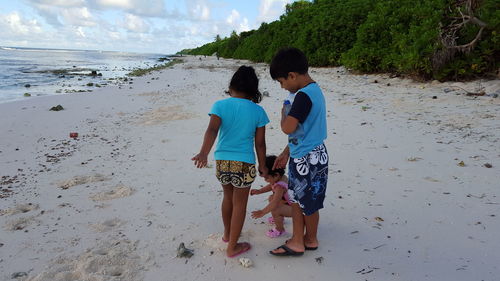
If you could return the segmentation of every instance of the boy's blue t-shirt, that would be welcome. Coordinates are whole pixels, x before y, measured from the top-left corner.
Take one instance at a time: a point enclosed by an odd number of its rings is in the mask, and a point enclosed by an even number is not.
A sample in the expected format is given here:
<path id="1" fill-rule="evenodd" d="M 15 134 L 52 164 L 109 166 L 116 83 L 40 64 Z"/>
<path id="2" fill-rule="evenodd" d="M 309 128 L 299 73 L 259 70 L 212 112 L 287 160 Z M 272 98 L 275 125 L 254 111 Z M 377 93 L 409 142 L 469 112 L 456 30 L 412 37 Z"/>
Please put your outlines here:
<path id="1" fill-rule="evenodd" d="M 221 125 L 219 131 L 217 144 L 214 155 L 216 160 L 227 160 L 238 161 L 255 164 L 254 141 L 256 129 L 264 126 L 269 123 L 268 116 L 262 107 L 247 99 L 231 97 L 223 100 L 218 101 L 213 105 L 209 115 L 214 114 L 221 118 Z"/>
<path id="2" fill-rule="evenodd" d="M 326 106 L 324 96 L 317 83 L 311 83 L 298 91 L 306 94 L 310 99 L 312 106 L 305 120 L 298 127 L 295 132 L 289 134 L 289 142 L 290 156 L 293 158 L 301 158 L 323 142 L 327 137 Z"/>

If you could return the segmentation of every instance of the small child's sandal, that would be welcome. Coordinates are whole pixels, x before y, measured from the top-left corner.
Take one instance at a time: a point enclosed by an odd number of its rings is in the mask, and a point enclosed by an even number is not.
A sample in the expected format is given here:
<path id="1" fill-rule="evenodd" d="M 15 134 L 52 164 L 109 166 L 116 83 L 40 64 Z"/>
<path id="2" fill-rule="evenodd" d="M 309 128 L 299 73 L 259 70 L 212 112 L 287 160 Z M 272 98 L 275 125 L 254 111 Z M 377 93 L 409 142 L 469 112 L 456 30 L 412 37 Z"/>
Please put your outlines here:
<path id="1" fill-rule="evenodd" d="M 271 238 L 276 238 L 282 236 L 284 233 L 285 235 L 285 230 L 281 231 L 280 231 L 275 228 L 271 229 L 266 232 L 266 236 L 270 237 Z"/>

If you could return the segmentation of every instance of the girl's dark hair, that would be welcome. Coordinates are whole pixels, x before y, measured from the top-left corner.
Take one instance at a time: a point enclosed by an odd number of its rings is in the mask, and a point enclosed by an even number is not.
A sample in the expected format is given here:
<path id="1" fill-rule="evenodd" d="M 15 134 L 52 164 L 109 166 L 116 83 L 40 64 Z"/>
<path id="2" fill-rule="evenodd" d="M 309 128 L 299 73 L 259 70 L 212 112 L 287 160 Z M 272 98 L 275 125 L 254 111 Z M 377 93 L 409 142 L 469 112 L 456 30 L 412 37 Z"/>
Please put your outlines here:
<path id="1" fill-rule="evenodd" d="M 290 72 L 295 72 L 300 74 L 304 74 L 308 72 L 308 63 L 307 58 L 303 52 L 296 48 L 288 47 L 279 50 L 275 55 L 272 60 L 270 66 L 270 74 L 273 80 L 277 80 L 279 78 L 283 78 L 287 79 Z"/>
<path id="2" fill-rule="evenodd" d="M 272 169 L 275 161 L 277 158 L 277 157 L 273 155 L 268 155 L 270 156 L 266 156 L 266 166 L 268 169 L 268 174 L 270 175 L 274 175 L 278 174 L 282 177 L 285 173 L 285 169 L 284 168 Z"/>
<path id="3" fill-rule="evenodd" d="M 258 89 L 259 81 L 255 72 L 254 68 L 250 66 L 243 66 L 245 65 L 239 67 L 237 71 L 234 74 L 231 80 L 229 85 L 229 89 L 239 92 L 245 93 L 254 103 L 259 103 L 262 99 L 262 95 Z"/>

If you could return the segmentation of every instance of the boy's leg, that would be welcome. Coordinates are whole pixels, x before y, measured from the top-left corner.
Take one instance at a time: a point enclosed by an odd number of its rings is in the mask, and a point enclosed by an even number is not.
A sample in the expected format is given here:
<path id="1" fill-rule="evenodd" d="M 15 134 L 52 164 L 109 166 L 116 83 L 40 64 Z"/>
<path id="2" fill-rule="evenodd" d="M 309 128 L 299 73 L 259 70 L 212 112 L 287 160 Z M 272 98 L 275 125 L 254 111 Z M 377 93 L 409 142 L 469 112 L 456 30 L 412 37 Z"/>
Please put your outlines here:
<path id="1" fill-rule="evenodd" d="M 317 239 L 317 233 L 319 221 L 319 211 L 317 211 L 311 215 L 307 216 L 304 216 L 304 219 L 306 232 L 304 236 L 304 245 L 307 247 L 318 247 L 319 243 Z"/>
<path id="2" fill-rule="evenodd" d="M 233 187 L 232 210 L 231 220 L 230 224 L 229 241 L 227 249 L 227 255 L 231 256 L 243 250 L 243 247 L 247 247 L 247 245 L 242 243 L 237 243 L 238 240 L 241 233 L 242 228 L 244 224 L 249 193 L 250 188 L 237 188 Z"/>
<path id="3" fill-rule="evenodd" d="M 292 237 L 286 242 L 286 246 L 292 250 L 296 252 L 305 252 L 304 241 L 304 216 L 300 207 L 298 203 L 291 204 L 292 208 L 292 216 L 293 230 Z M 280 248 L 272 251 L 272 252 L 277 253 L 282 253 L 286 251 Z"/>
<path id="4" fill-rule="evenodd" d="M 230 184 L 226 185 L 222 185 L 223 189 L 223 198 L 221 207 L 223 224 L 224 224 L 224 231 L 222 239 L 227 242 L 229 239 L 230 230 L 232 213 L 233 209 L 233 189 L 234 187 Z"/>

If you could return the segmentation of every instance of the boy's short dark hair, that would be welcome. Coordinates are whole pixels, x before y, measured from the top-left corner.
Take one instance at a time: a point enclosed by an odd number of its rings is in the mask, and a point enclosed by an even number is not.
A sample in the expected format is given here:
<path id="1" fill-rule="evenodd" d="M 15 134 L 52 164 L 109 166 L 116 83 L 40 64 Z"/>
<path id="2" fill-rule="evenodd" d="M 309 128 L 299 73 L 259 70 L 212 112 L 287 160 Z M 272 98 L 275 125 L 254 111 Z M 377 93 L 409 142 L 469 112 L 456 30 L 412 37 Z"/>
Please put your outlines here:
<path id="1" fill-rule="evenodd" d="M 307 58 L 303 52 L 296 48 L 288 47 L 280 50 L 276 53 L 271 62 L 270 67 L 270 73 L 273 80 L 277 80 L 279 78 L 283 78 L 287 79 L 288 73 L 292 72 L 296 72 L 300 74 L 306 74 L 308 71 L 308 63 Z"/>
<path id="2" fill-rule="evenodd" d="M 268 155 L 270 156 L 266 156 L 266 166 L 268 169 L 268 174 L 273 176 L 277 174 L 281 175 L 282 177 L 285 173 L 285 169 L 283 168 L 272 169 L 275 161 L 278 158 L 274 155 Z"/>

